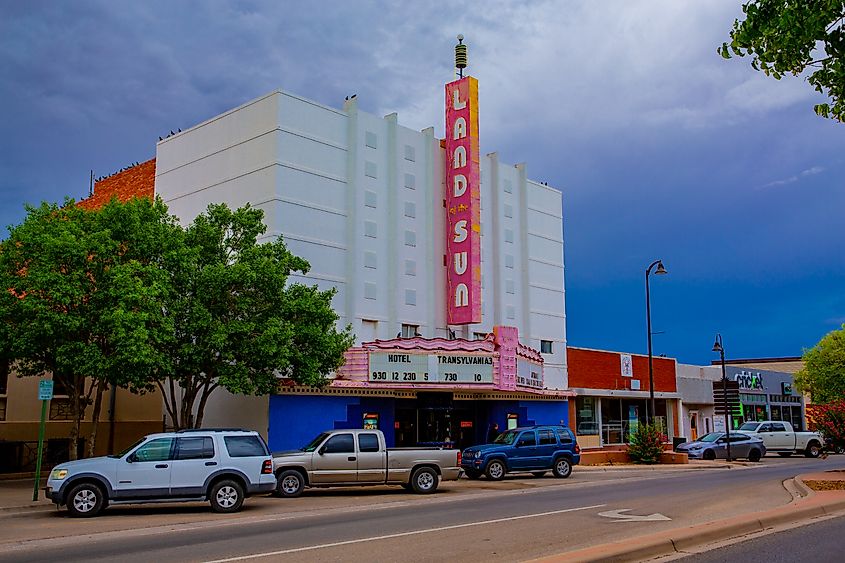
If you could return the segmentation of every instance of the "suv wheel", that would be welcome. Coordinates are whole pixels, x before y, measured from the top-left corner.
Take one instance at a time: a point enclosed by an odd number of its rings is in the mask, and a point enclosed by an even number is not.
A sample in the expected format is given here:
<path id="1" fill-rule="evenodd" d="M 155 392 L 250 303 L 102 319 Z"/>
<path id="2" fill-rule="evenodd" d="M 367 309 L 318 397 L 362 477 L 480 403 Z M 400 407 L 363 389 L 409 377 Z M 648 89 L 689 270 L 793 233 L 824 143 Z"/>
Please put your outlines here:
<path id="1" fill-rule="evenodd" d="M 225 479 L 218 482 L 212 487 L 209 498 L 212 510 L 218 513 L 231 513 L 239 511 L 244 501 L 244 494 L 242 486 L 233 480 Z"/>
<path id="2" fill-rule="evenodd" d="M 413 472 L 411 479 L 411 487 L 414 492 L 420 494 L 426 494 L 435 492 L 437 488 L 439 479 L 437 474 L 431 467 L 421 467 Z"/>
<path id="3" fill-rule="evenodd" d="M 300 496 L 302 494 L 305 484 L 303 476 L 299 471 L 293 470 L 287 470 L 279 474 L 277 481 L 276 496 L 282 497 L 293 498 Z"/>
<path id="4" fill-rule="evenodd" d="M 104 509 L 107 504 L 104 493 L 97 485 L 89 483 L 84 483 L 75 486 L 70 490 L 67 499 L 67 506 L 69 514 L 74 517 L 92 517 L 97 515 Z"/>
<path id="5" fill-rule="evenodd" d="M 571 475 L 572 469 L 571 461 L 564 457 L 560 457 L 556 459 L 553 468 L 553 473 L 555 477 L 562 478 L 567 478 Z"/>
<path id="6" fill-rule="evenodd" d="M 491 480 L 496 481 L 502 480 L 506 473 L 506 468 L 503 462 L 495 459 L 490 461 L 487 465 L 485 472 L 486 476 Z"/>

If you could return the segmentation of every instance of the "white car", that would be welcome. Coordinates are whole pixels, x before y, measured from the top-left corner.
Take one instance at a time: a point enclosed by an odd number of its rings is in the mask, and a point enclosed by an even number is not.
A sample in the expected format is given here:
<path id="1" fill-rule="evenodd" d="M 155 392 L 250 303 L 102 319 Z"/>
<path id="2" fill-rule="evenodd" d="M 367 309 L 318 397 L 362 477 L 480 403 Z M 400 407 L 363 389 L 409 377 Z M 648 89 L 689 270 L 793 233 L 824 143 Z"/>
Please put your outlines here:
<path id="1" fill-rule="evenodd" d="M 794 454 L 803 454 L 807 457 L 816 458 L 821 454 L 824 441 L 819 433 L 813 432 L 796 432 L 789 422 L 768 420 L 766 421 L 752 421 L 744 423 L 738 430 L 744 433 L 762 439 L 768 451 L 777 453 L 784 458 Z"/>
<path id="2" fill-rule="evenodd" d="M 66 462 L 56 466 L 47 480 L 46 495 L 58 506 L 66 505 L 71 516 L 80 517 L 95 516 L 110 504 L 121 504 L 154 502 L 209 501 L 214 511 L 226 513 L 239 511 L 244 499 L 252 494 L 272 492 L 276 485 L 271 456 L 264 440 L 257 432 L 237 429 L 199 429 L 148 435 L 118 455 Z"/>

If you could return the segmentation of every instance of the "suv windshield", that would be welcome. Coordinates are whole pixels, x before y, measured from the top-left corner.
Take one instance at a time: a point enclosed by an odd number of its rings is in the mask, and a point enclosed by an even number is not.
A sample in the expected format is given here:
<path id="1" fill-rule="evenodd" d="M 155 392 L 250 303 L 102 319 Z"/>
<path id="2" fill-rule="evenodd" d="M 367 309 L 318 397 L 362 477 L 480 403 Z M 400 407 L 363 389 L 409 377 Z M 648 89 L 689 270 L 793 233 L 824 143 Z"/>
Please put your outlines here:
<path id="1" fill-rule="evenodd" d="M 323 432 L 316 437 L 308 444 L 301 449 L 301 451 L 306 452 L 314 452 L 321 443 L 329 436 L 329 432 Z"/>
<path id="2" fill-rule="evenodd" d="M 754 431 L 757 429 L 758 423 L 754 422 L 747 422 L 742 425 L 739 429 L 741 431 Z"/>
<path id="3" fill-rule="evenodd" d="M 709 433 L 699 438 L 698 441 L 703 442 L 714 442 L 723 434 L 719 433 Z"/>
<path id="4" fill-rule="evenodd" d="M 492 443 L 497 444 L 511 445 L 513 444 L 519 432 L 513 430 L 509 430 L 499 435 Z"/>

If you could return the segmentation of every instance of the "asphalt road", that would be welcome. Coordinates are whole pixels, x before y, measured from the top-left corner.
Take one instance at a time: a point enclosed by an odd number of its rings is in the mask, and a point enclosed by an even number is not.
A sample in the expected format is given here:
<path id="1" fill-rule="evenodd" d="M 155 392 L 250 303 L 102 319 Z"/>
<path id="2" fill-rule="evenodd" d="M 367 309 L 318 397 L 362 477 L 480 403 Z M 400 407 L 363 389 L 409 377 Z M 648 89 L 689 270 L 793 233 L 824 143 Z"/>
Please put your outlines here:
<path id="1" fill-rule="evenodd" d="M 622 472 L 609 479 L 580 483 L 577 468 L 572 478 L 563 482 L 544 480 L 546 486 L 508 490 L 476 490 L 468 494 L 455 492 L 463 487 L 446 484 L 442 493 L 425 497 L 405 495 L 390 502 L 379 502 L 372 497 L 356 496 L 361 502 L 331 502 L 345 497 L 334 491 L 315 491 L 297 501 L 314 503 L 315 510 L 286 513 L 286 499 L 252 499 L 259 508 L 236 517 L 220 517 L 189 523 L 167 524 L 171 511 L 208 510 L 200 508 L 115 507 L 94 521 L 69 520 L 64 512 L 47 512 L 21 517 L 20 522 L 0 521 L 1 561 L 159 561 L 269 560 L 283 561 L 436 561 L 454 557 L 512 561 L 534 558 L 672 528 L 785 505 L 792 499 L 780 482 L 803 472 L 845 468 L 845 455 L 823 460 L 765 458 L 764 462 L 751 468 L 678 471 L 631 477 Z M 646 516 L 657 513 L 671 520 L 635 521 L 604 517 L 601 512 Z M 15 526 L 37 540 L 11 542 L 3 534 L 14 533 Z M 91 533 L 103 523 L 109 531 Z"/>
<path id="2" fill-rule="evenodd" d="M 741 561 L 745 563 L 791 563 L 795 561 L 811 561 L 815 563 L 839 563 L 845 560 L 842 537 L 845 537 L 845 516 L 816 522 L 803 526 L 766 535 L 678 560 L 687 563 L 721 563 L 727 561 Z"/>

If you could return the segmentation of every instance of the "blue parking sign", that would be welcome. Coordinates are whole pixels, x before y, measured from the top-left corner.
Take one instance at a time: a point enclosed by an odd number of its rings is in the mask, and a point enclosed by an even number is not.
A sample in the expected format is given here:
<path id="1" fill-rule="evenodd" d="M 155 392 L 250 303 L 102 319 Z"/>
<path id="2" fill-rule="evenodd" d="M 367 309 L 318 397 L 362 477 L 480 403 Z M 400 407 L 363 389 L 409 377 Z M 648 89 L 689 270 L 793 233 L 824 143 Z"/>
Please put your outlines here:
<path id="1" fill-rule="evenodd" d="M 39 380 L 39 400 L 45 401 L 53 398 L 53 380 Z"/>

